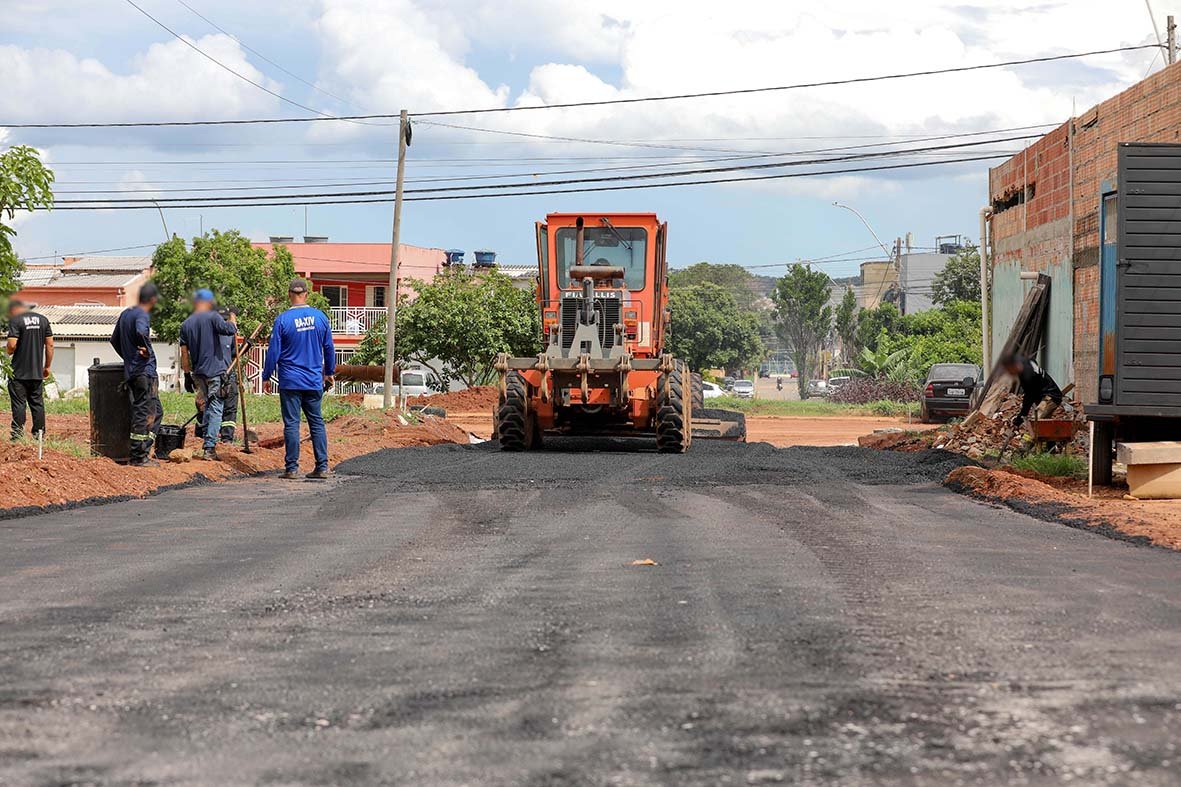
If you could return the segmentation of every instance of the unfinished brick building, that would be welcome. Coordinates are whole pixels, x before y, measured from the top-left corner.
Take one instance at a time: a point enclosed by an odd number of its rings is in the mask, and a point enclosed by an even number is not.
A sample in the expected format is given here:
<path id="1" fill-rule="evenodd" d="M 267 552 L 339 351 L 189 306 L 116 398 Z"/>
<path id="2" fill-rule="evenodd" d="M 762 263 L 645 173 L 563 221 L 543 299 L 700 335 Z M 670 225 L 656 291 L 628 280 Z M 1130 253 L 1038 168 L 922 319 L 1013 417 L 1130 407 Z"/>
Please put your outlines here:
<path id="1" fill-rule="evenodd" d="M 1114 243 L 1115 221 L 1106 222 L 1107 239 L 1100 239 L 1100 208 L 1106 198 L 1108 215 L 1114 217 L 1117 206 L 1117 145 L 1121 142 L 1181 142 L 1181 64 L 1170 66 L 1059 127 L 990 172 L 991 324 L 993 362 L 1020 308 L 1026 286 L 1019 276 L 1024 271 L 1045 273 L 1052 277 L 1050 308 L 1043 360 L 1047 370 L 1063 385 L 1074 382 L 1081 402 L 1095 402 L 1097 391 L 1100 261 L 1103 243 Z"/>

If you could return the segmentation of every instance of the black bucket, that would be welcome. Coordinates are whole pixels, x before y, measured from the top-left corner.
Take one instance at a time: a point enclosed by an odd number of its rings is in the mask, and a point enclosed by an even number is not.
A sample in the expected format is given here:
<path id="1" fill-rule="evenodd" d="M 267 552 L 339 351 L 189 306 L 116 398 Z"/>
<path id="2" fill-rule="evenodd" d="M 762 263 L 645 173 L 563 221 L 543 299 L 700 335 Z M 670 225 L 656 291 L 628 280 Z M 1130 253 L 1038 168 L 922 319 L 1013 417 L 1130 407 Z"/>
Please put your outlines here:
<path id="1" fill-rule="evenodd" d="M 160 426 L 156 437 L 155 450 L 157 458 L 166 460 L 172 451 L 183 448 L 186 440 L 187 426 L 165 425 Z"/>

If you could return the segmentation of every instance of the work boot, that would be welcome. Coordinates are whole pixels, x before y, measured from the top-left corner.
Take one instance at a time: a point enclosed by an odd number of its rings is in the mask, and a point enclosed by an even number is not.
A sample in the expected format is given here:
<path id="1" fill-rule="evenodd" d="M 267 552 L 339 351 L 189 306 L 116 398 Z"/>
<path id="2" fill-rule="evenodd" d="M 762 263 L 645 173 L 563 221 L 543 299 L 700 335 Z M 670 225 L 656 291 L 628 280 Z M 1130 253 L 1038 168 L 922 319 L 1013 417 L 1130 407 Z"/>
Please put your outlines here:
<path id="1" fill-rule="evenodd" d="M 149 457 L 145 457 L 145 458 L 133 460 L 129 462 L 129 466 L 136 467 L 159 467 L 160 465 L 159 461 L 154 460 Z"/>
<path id="2" fill-rule="evenodd" d="M 284 471 L 279 478 L 289 480 L 297 480 L 299 477 L 297 471 Z"/>
<path id="3" fill-rule="evenodd" d="M 329 476 L 329 471 L 326 469 L 317 469 L 305 475 L 307 479 L 320 480 L 326 480 Z"/>
<path id="4" fill-rule="evenodd" d="M 202 453 L 200 459 L 207 461 L 219 461 L 219 456 L 214 448 L 205 448 Z"/>

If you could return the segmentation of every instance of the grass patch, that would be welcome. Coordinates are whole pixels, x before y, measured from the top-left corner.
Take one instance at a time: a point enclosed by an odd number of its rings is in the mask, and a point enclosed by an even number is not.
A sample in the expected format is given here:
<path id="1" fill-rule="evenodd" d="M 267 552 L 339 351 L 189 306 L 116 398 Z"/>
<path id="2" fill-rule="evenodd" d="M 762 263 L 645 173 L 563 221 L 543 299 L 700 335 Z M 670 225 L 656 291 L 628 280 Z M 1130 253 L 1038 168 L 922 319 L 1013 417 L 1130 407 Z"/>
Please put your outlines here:
<path id="1" fill-rule="evenodd" d="M 54 451 L 80 458 L 90 458 L 91 454 L 89 445 L 80 443 L 70 440 L 52 436 L 47 434 L 44 440 L 43 447 L 45 451 Z M 35 449 L 38 441 L 27 436 L 18 441 L 18 444 L 29 446 Z"/>
<path id="2" fill-rule="evenodd" d="M 706 400 L 706 407 L 735 410 L 754 415 L 799 416 L 808 417 L 875 416 L 882 417 L 905 417 L 909 414 L 917 419 L 918 403 L 885 401 L 875 402 L 863 405 L 855 405 L 835 403 L 824 399 L 813 399 L 798 401 L 759 399 L 742 399 L 730 396 Z"/>
<path id="3" fill-rule="evenodd" d="M 1087 467 L 1085 461 L 1080 457 L 1066 454 L 1035 453 L 1015 458 L 1011 461 L 1011 466 L 1019 470 L 1037 473 L 1044 476 L 1061 477 L 1080 479 L 1087 477 Z"/>
<path id="4" fill-rule="evenodd" d="M 160 391 L 160 398 L 167 423 L 182 423 L 195 412 L 195 398 L 192 393 Z M 277 423 L 282 421 L 278 395 L 247 395 L 247 414 L 250 423 Z M 64 414 L 87 415 L 89 411 L 89 400 L 84 398 L 46 400 L 46 412 L 50 414 Z M 322 405 L 322 411 L 326 421 L 331 421 L 343 415 L 358 414 L 365 412 L 361 407 L 345 403 L 335 396 L 325 396 Z M 7 395 L 0 397 L 0 408 L 10 410 Z"/>

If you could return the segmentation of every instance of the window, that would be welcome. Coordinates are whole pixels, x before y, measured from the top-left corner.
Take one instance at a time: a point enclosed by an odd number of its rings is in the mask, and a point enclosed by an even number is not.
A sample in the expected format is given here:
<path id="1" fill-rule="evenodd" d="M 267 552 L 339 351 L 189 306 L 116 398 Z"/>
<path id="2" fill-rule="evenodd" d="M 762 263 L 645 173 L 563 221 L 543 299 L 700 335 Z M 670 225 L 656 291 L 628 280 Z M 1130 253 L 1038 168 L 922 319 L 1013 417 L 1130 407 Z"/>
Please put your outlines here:
<path id="1" fill-rule="evenodd" d="M 347 306 L 347 287 L 343 286 L 321 286 L 320 291 L 327 299 L 330 307 L 338 308 Z"/>
<path id="2" fill-rule="evenodd" d="M 622 267 L 625 272 L 625 286 L 631 290 L 639 290 L 644 288 L 648 238 L 647 230 L 641 228 L 605 225 L 585 228 L 584 249 L 584 264 L 590 266 L 601 266 Z M 577 230 L 571 226 L 557 230 L 556 237 L 557 272 L 559 285 L 563 289 L 569 286 L 569 268 L 574 265 L 576 258 L 575 246 Z"/>
<path id="3" fill-rule="evenodd" d="M 385 296 L 386 286 L 368 286 L 366 289 L 366 306 L 376 308 L 384 308 L 386 304 Z"/>
<path id="4" fill-rule="evenodd" d="M 1103 204 L 1103 234 L 1104 236 L 1102 241 L 1104 245 L 1114 244 L 1117 242 L 1118 226 L 1118 194 L 1111 194 L 1104 197 Z"/>

